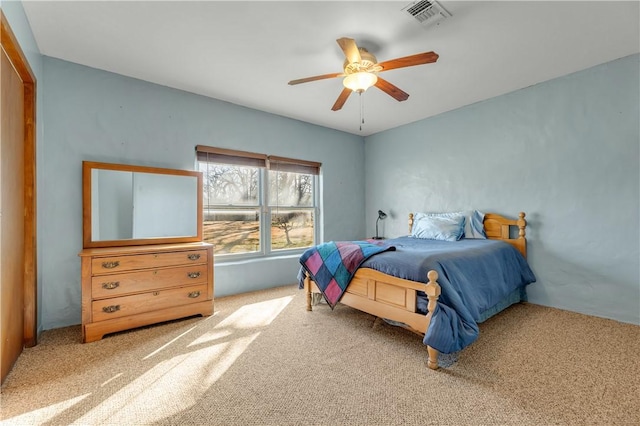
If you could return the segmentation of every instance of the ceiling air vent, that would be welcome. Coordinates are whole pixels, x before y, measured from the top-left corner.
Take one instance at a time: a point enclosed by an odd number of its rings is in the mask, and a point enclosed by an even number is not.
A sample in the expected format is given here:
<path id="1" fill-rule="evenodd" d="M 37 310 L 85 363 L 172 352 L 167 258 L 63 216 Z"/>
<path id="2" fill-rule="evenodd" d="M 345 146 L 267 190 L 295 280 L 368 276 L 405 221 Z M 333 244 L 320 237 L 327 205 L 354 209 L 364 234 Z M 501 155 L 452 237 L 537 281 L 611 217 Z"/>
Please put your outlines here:
<path id="1" fill-rule="evenodd" d="M 402 10 L 404 11 L 414 18 L 423 25 L 430 24 L 452 16 L 449 12 L 436 1 L 420 0 L 421 1 L 416 1 L 406 6 Z"/>

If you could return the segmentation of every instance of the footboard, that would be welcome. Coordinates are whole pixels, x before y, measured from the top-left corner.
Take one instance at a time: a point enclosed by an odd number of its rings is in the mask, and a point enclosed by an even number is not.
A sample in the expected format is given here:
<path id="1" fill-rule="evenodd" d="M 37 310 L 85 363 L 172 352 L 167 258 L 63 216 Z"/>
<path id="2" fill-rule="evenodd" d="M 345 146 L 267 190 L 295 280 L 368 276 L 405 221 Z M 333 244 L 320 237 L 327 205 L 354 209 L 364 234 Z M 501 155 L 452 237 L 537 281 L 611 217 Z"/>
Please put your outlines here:
<path id="1" fill-rule="evenodd" d="M 440 287 L 437 282 L 438 274 L 433 270 L 428 273 L 429 282 L 426 284 L 403 279 L 384 274 L 369 268 L 359 268 L 339 302 L 375 316 L 403 323 L 406 327 L 415 332 L 424 335 L 427 330 L 440 293 Z M 416 291 L 422 291 L 426 293 L 429 300 L 428 309 L 429 313 L 425 315 L 416 312 Z M 312 311 L 312 293 L 320 291 L 307 273 L 305 280 L 305 287 L 307 298 L 307 310 Z M 436 369 L 438 352 L 428 346 L 429 357 L 428 364 L 429 368 Z"/>

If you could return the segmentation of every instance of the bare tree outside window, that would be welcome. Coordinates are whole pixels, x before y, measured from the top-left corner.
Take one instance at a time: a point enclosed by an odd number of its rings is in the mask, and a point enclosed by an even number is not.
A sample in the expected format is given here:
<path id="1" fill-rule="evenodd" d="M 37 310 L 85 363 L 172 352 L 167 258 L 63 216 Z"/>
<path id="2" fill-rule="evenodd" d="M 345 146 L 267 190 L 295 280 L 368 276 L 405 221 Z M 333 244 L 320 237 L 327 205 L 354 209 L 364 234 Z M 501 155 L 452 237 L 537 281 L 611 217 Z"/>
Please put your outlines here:
<path id="1" fill-rule="evenodd" d="M 204 182 L 204 233 L 204 240 L 213 243 L 217 254 L 225 254 L 259 252 L 261 248 L 260 241 L 259 177 L 259 167 L 243 167 L 218 164 L 205 164 L 203 168 Z"/>
<path id="2" fill-rule="evenodd" d="M 258 187 L 258 175 L 259 169 L 254 167 L 243 167 L 223 165 L 214 165 L 209 167 L 204 176 L 206 189 L 205 194 L 205 204 L 232 205 L 258 205 L 259 188 Z"/>
<path id="3" fill-rule="evenodd" d="M 272 250 L 302 247 L 307 247 L 313 244 L 314 229 L 313 224 L 313 182 L 314 176 L 309 174 L 276 171 L 270 170 L 269 175 L 270 188 L 269 195 L 272 223 Z"/>

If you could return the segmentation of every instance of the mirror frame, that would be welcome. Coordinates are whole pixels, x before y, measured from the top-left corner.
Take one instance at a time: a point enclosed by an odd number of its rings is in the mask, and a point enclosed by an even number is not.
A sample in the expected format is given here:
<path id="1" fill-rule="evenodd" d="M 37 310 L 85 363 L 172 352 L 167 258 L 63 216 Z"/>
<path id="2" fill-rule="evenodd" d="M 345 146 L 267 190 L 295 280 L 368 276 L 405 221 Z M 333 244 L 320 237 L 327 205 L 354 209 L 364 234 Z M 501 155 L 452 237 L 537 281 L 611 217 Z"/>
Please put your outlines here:
<path id="1" fill-rule="evenodd" d="M 87 161 L 83 161 L 83 248 L 90 248 L 160 244 L 197 242 L 201 242 L 203 238 L 203 177 L 202 172 L 195 171 L 141 166 Z M 92 170 L 95 169 L 118 171 L 150 173 L 168 175 L 189 176 L 193 176 L 197 178 L 197 217 L 196 222 L 197 230 L 197 234 L 192 236 L 166 237 L 134 239 L 110 240 L 106 240 L 92 241 Z"/>

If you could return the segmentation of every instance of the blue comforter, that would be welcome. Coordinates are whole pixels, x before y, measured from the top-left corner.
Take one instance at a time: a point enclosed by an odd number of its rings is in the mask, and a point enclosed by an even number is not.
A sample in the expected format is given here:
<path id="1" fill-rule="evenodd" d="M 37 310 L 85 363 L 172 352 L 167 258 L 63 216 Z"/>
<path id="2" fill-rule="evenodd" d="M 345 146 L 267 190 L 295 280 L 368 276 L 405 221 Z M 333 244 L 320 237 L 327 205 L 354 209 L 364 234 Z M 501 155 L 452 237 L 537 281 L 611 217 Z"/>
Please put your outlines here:
<path id="1" fill-rule="evenodd" d="M 387 245 L 395 246 L 396 250 L 377 254 L 360 265 L 397 277 L 420 282 L 428 282 L 427 272 L 433 269 L 439 273 L 438 282 L 442 289 L 438 305 L 432 316 L 430 326 L 424 338 L 424 343 L 443 353 L 452 353 L 462 349 L 475 341 L 479 335 L 478 323 L 483 313 L 496 305 L 508 295 L 535 281 L 535 277 L 523 256 L 510 244 L 496 240 L 465 239 L 453 242 L 421 239 L 408 237 L 402 237 L 385 241 Z"/>

